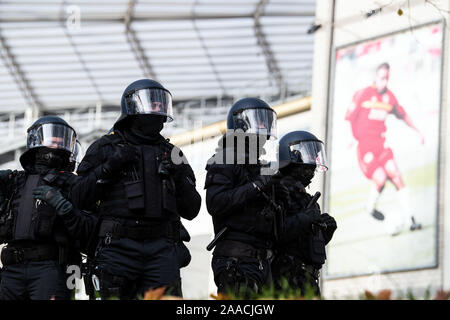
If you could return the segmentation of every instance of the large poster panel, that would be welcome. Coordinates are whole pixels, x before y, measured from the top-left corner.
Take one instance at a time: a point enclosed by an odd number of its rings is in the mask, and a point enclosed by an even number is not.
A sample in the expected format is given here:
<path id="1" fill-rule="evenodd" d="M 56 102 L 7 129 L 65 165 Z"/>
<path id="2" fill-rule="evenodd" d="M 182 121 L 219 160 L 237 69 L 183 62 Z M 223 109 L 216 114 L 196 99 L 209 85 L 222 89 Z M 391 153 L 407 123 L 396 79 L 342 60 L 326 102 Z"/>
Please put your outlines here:
<path id="1" fill-rule="evenodd" d="M 328 210 L 338 221 L 338 229 L 329 245 L 326 276 L 330 278 L 433 267 L 437 265 L 437 239 L 439 136 L 443 29 L 442 23 L 433 23 L 336 49 L 329 119 L 329 149 L 330 165 L 328 187 Z"/>

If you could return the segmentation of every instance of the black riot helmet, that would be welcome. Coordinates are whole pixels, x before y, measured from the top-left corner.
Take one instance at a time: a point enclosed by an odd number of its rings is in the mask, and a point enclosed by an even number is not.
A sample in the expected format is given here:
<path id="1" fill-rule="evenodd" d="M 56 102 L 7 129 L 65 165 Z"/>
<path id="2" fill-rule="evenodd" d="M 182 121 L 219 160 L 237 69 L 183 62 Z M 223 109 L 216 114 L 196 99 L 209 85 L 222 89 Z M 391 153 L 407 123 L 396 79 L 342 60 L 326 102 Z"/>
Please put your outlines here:
<path id="1" fill-rule="evenodd" d="M 150 79 L 141 79 L 130 84 L 124 91 L 121 100 L 121 114 L 114 126 L 129 116 L 145 114 L 150 115 L 155 115 L 163 117 L 165 121 L 169 122 L 173 120 L 172 99 L 171 93 L 158 82 Z"/>
<path id="2" fill-rule="evenodd" d="M 232 130 L 241 129 L 246 133 L 265 134 L 269 137 L 276 138 L 276 112 L 267 103 L 260 99 L 256 98 L 243 98 L 234 103 L 228 113 L 227 120 L 227 128 Z"/>
<path id="3" fill-rule="evenodd" d="M 35 121 L 27 130 L 27 138 L 26 151 L 21 155 L 20 160 L 23 167 L 27 166 L 33 162 L 35 157 L 34 156 L 37 150 L 44 148 L 57 150 L 62 154 L 67 155 L 67 159 L 73 155 L 77 138 L 76 132 L 68 123 L 58 116 L 44 116 Z"/>
<path id="4" fill-rule="evenodd" d="M 316 171 L 324 172 L 328 170 L 323 142 L 319 140 L 316 136 L 309 132 L 305 131 L 293 131 L 283 136 L 279 141 L 279 168 L 281 169 L 291 164 L 307 166 L 309 167 L 314 166 Z"/>

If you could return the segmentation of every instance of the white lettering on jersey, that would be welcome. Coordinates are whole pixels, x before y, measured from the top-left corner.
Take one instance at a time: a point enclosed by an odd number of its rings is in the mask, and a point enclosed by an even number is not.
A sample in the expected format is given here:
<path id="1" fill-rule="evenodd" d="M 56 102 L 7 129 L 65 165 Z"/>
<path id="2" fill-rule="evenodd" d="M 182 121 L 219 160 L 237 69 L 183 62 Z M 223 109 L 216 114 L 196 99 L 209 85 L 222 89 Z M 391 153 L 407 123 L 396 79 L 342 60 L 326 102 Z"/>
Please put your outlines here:
<path id="1" fill-rule="evenodd" d="M 368 119 L 373 120 L 384 121 L 386 118 L 388 114 L 386 110 L 382 109 L 370 109 L 370 111 L 368 115 Z"/>
<path id="2" fill-rule="evenodd" d="M 364 155 L 363 160 L 366 164 L 368 164 L 373 161 L 374 157 L 373 153 L 369 152 L 368 152 Z"/>

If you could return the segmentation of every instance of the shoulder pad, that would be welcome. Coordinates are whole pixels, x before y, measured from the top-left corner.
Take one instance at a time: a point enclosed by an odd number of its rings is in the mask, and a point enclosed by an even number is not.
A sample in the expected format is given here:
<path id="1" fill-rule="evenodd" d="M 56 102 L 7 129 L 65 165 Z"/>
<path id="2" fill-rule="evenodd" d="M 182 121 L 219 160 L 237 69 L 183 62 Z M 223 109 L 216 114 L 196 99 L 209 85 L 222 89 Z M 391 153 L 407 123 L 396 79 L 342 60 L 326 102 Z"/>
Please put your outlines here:
<path id="1" fill-rule="evenodd" d="M 222 165 L 214 164 L 212 165 L 207 166 L 207 171 L 206 178 L 211 181 L 215 174 L 221 174 L 227 177 L 230 181 L 234 181 L 235 175 L 234 169 L 233 166 L 221 164 Z"/>
<path id="2" fill-rule="evenodd" d="M 11 173 L 11 179 L 17 179 L 24 178 L 26 176 L 26 172 L 25 171 L 21 171 L 15 170 Z"/>
<path id="3" fill-rule="evenodd" d="M 111 133 L 103 136 L 98 140 L 102 145 L 103 145 L 111 143 L 115 143 L 122 140 L 122 139 L 119 134 L 114 134 L 114 132 Z"/>
<path id="4" fill-rule="evenodd" d="M 25 171 L 21 171 L 15 170 L 12 172 L 12 176 L 13 180 L 15 178 L 20 179 L 26 177 L 26 175 L 27 175 Z"/>
<path id="5" fill-rule="evenodd" d="M 91 143 L 87 149 L 85 156 L 92 155 L 90 154 L 95 154 L 106 145 L 113 145 L 115 137 L 115 135 L 105 135 L 103 136 Z"/>

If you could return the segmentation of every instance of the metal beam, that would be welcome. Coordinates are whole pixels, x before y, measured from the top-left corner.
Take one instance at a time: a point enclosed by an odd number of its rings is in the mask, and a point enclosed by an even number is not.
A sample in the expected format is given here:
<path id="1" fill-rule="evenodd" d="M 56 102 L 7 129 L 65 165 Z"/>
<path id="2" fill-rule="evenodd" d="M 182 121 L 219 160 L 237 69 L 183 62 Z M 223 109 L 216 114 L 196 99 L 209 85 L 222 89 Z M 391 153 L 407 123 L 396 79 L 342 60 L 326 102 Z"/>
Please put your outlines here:
<path id="1" fill-rule="evenodd" d="M 182 36 L 178 35 L 174 37 L 174 33 L 167 32 L 164 36 L 154 37 L 151 35 L 152 29 L 138 31 L 143 35 L 145 41 L 153 41 L 158 42 L 154 48 L 161 51 L 177 48 L 182 48 L 193 49 L 198 48 L 193 41 L 199 39 L 195 33 Z M 204 35 L 201 37 L 213 43 L 210 47 L 217 48 L 235 46 L 242 46 L 242 42 L 246 45 L 253 45 L 254 35 L 250 34 L 233 35 L 232 33 L 219 35 L 215 34 Z M 14 41 L 12 47 L 21 49 L 34 48 L 42 48 L 43 44 L 47 48 L 63 48 L 65 44 L 63 42 L 59 43 L 47 43 L 39 36 L 40 41 L 33 42 L 27 41 L 30 37 L 12 36 L 9 37 Z M 277 43 L 295 43 L 296 45 L 303 44 L 309 44 L 313 42 L 313 37 L 306 36 L 298 33 L 298 32 L 271 33 L 271 35 Z M 123 50 L 117 50 L 124 44 L 120 38 L 116 40 L 102 43 L 102 47 L 109 46 L 119 52 L 126 52 Z M 77 46 L 90 49 L 97 45 L 93 39 L 89 42 L 81 41 Z M 34 40 L 39 35 L 34 35 Z M 80 36 L 85 38 L 85 35 Z M 102 38 L 102 35 L 97 36 Z M 245 30 L 241 28 L 240 31 Z M 211 30 L 205 30 L 209 32 Z M 235 40 L 240 40 L 235 42 Z"/>
<path id="2" fill-rule="evenodd" d="M 150 13 L 140 16 L 133 17 L 133 21 L 165 21 L 191 20 L 193 17 L 189 14 L 166 14 L 156 13 Z M 5 22 L 55 22 L 55 18 L 51 17 L 33 17 L 15 16 L 17 17 L 3 15 L 0 19 L 0 23 Z M 224 19 L 254 18 L 254 14 L 206 14 L 204 15 L 197 15 L 195 18 L 199 20 Z M 278 12 L 274 11 L 269 13 L 264 14 L 264 17 L 310 17 L 315 15 L 315 11 L 295 12 Z M 123 22 L 123 17 L 112 18 L 111 16 L 105 15 L 93 15 L 89 16 L 83 15 L 83 22 L 116 22 L 118 23 Z"/>
<path id="3" fill-rule="evenodd" d="M 129 45 L 139 65 L 143 71 L 146 77 L 157 81 L 156 75 L 150 63 L 149 59 L 144 50 L 134 30 L 131 26 L 135 4 L 136 4 L 136 0 L 129 0 L 128 7 L 124 17 L 125 29 L 126 38 Z"/>
<path id="4" fill-rule="evenodd" d="M 42 28 L 30 30 L 30 26 L 17 25 L 11 26 L 4 22 L 4 26 L 9 26 L 5 29 L 11 38 L 24 39 L 30 39 L 39 42 L 39 39 L 50 39 L 61 38 L 60 33 L 59 32 L 55 32 L 54 27 L 45 26 Z M 120 35 L 117 33 L 123 29 L 117 30 L 113 28 L 108 28 L 108 26 L 112 26 L 116 28 L 122 25 L 118 23 L 124 20 L 116 22 L 106 23 L 102 21 L 95 23 L 85 24 L 84 29 L 95 28 L 100 27 L 100 31 L 96 30 L 92 33 L 81 32 L 80 36 L 84 38 L 97 38 L 102 35 L 102 39 L 108 40 L 108 38 L 119 39 Z M 289 21 L 273 23 L 266 23 L 266 25 L 271 27 L 271 35 L 279 35 L 292 34 L 298 36 L 302 36 L 302 34 L 298 32 L 300 27 L 306 29 L 311 26 L 311 21 L 309 18 L 308 21 L 304 23 L 289 23 Z M 212 25 L 208 26 L 208 31 L 212 33 L 226 29 L 227 31 L 240 30 L 253 26 L 253 16 L 248 18 L 251 19 L 251 23 L 239 25 L 230 25 L 224 28 L 223 24 L 217 25 Z M 145 27 L 141 26 L 138 32 L 173 32 L 186 31 L 184 27 L 166 29 L 157 24 Z M 313 39 L 313 36 L 305 35 L 309 39 Z M 247 36 L 239 36 L 248 38 L 253 36 L 251 35 Z M 35 35 L 40 35 L 38 40 Z M 136 21 L 136 17 L 132 20 Z M 278 28 L 274 30 L 272 27 Z M 289 31 L 286 27 L 290 27 Z M 166 42 L 171 42 L 172 39 Z M 230 34 L 234 34 L 232 31 Z"/>
<path id="5" fill-rule="evenodd" d="M 26 77 L 20 66 L 17 62 L 8 45 L 5 38 L 2 34 L 2 30 L 0 28 L 0 44 L 1 48 L 0 53 L 0 57 L 5 64 L 7 68 L 9 73 L 12 77 L 20 90 L 24 98 L 32 109 L 32 113 L 37 116 L 43 106 L 37 95 L 35 93 L 29 81 Z"/>
<path id="6" fill-rule="evenodd" d="M 260 0 L 256 6 L 254 14 L 254 27 L 255 35 L 257 39 L 257 44 L 260 46 L 265 58 L 266 64 L 270 75 L 276 83 L 279 89 L 280 98 L 284 96 L 286 91 L 286 85 L 283 79 L 281 71 L 276 60 L 269 44 L 266 36 L 262 29 L 262 25 L 260 19 L 264 14 L 265 7 L 269 0 Z"/>
<path id="7" fill-rule="evenodd" d="M 65 1 L 61 4 L 60 15 L 60 21 L 61 27 L 77 58 L 82 67 L 84 72 L 85 72 L 87 77 L 91 83 L 98 97 L 99 101 L 103 101 L 103 97 L 101 91 L 98 86 L 92 74 L 83 58 L 81 53 L 78 49 L 73 39 L 71 34 L 68 30 L 66 25 L 64 24 L 65 20 L 64 11 L 63 11 L 66 5 L 66 1 Z"/>
<path id="8" fill-rule="evenodd" d="M 33 71 L 35 81 L 39 81 L 39 84 L 46 82 L 51 82 L 57 78 L 56 81 L 85 80 L 86 78 L 84 75 L 80 76 L 80 72 L 76 72 L 69 70 L 51 70 L 43 72 Z M 164 77 L 180 74 L 180 70 L 183 70 L 183 75 L 188 75 L 199 76 L 197 75 L 207 72 L 202 69 L 206 66 L 203 64 L 193 63 L 189 66 L 181 65 L 173 65 L 168 63 L 166 64 L 160 64 L 159 67 L 168 67 L 173 68 L 164 72 Z M 251 65 L 247 62 L 232 63 L 230 62 L 221 63 L 221 67 L 235 67 L 227 70 L 221 70 L 220 74 L 234 74 L 242 68 L 242 72 L 256 73 L 265 71 L 265 69 L 261 69 L 259 65 Z M 127 71 L 127 68 L 114 68 L 114 73 L 102 73 L 105 71 L 110 71 L 112 67 L 108 68 L 96 69 L 94 70 L 99 73 L 96 78 L 99 80 L 109 80 L 119 72 L 116 71 Z M 301 64 L 294 68 L 298 71 L 308 71 L 312 69 Z M 296 64 L 300 62 L 293 59 L 285 59 L 284 62 L 292 62 Z M 124 85 L 119 78 L 116 82 L 112 82 L 118 85 Z M 128 72 L 125 76 L 131 76 Z M 68 74 L 65 72 L 70 72 L 73 74 Z M 0 81 L 1 84 L 6 82 Z"/>
<path id="9" fill-rule="evenodd" d="M 195 32 L 207 59 L 209 64 L 218 84 L 224 95 L 226 95 L 226 89 L 224 85 L 217 69 L 212 59 L 212 57 L 205 43 L 205 41 L 201 34 L 196 22 L 196 13 L 195 11 L 198 0 L 196 0 L 193 4 L 192 6 L 191 13 L 193 17 L 192 20 L 193 25 Z"/>

